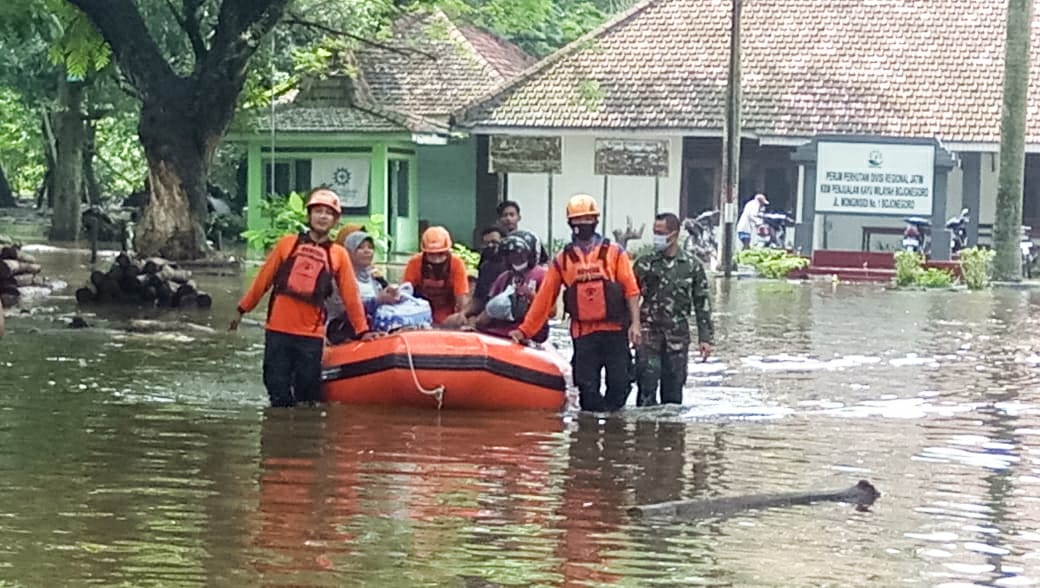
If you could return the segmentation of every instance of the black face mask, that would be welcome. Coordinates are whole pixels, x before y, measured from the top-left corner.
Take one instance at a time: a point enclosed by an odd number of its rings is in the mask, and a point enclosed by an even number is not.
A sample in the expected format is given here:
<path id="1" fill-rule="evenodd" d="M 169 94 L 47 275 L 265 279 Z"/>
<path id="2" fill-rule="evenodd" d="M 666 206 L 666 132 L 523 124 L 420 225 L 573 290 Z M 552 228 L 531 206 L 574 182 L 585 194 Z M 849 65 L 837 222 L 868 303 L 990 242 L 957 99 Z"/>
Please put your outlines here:
<path id="1" fill-rule="evenodd" d="M 491 243 L 486 245 L 485 245 L 481 252 L 481 259 L 486 260 L 494 259 L 498 254 L 498 243 Z"/>
<path id="2" fill-rule="evenodd" d="M 572 232 L 575 238 L 580 241 L 588 241 L 593 237 L 597 225 L 594 222 L 589 224 L 571 224 Z"/>

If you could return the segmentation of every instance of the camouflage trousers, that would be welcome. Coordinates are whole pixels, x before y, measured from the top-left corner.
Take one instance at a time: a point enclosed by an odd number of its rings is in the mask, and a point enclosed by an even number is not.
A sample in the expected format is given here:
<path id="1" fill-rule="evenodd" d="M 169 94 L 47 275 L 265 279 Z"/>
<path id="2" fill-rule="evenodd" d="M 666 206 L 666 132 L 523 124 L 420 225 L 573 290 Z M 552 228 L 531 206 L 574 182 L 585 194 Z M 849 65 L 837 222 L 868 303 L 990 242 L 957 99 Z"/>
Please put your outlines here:
<path id="1" fill-rule="evenodd" d="M 683 389 L 688 373 L 688 354 L 690 341 L 688 333 L 676 334 L 649 329 L 643 331 L 642 343 L 636 351 L 636 360 L 637 406 L 652 406 L 658 404 L 657 392 L 660 385 L 660 404 L 682 404 Z"/>

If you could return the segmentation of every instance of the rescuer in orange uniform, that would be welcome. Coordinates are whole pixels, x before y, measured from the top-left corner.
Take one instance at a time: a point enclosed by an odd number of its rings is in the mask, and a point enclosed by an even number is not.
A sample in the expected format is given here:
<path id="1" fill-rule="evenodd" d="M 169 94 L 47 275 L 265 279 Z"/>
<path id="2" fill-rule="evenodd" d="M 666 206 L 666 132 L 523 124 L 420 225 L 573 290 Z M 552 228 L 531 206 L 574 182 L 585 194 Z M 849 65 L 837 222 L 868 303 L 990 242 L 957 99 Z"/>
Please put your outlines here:
<path id="1" fill-rule="evenodd" d="M 573 372 L 575 384 L 579 388 L 581 409 L 589 411 L 614 411 L 624 406 L 631 388 L 629 370 L 631 358 L 628 344 L 638 346 L 641 339 L 639 308 L 640 290 L 628 255 L 616 244 L 602 238 L 596 232 L 599 215 L 598 205 L 591 196 L 580 194 L 569 199 L 566 210 L 574 239 L 553 260 L 523 323 L 509 334 L 518 342 L 526 342 L 547 322 L 562 285 L 565 289 L 563 306 L 570 317 L 570 331 L 573 341 Z M 600 393 L 601 369 L 606 369 L 607 390 L 605 396 Z"/>
<path id="2" fill-rule="evenodd" d="M 340 198 L 330 190 L 319 187 L 310 193 L 307 203 L 309 231 L 283 237 L 271 252 L 248 290 L 238 304 L 238 315 L 230 324 L 230 330 L 236 330 L 242 316 L 255 308 L 267 291 L 274 286 L 268 306 L 263 367 L 263 379 L 272 407 L 287 407 L 299 403 L 320 401 L 320 377 L 325 328 L 325 300 L 333 291 L 333 279 L 342 297 L 346 313 L 356 333 L 362 334 L 363 341 L 372 338 L 357 287 L 351 262 L 346 250 L 329 239 L 329 233 L 339 220 L 341 212 Z"/>
<path id="3" fill-rule="evenodd" d="M 405 269 L 402 281 L 411 283 L 417 296 L 424 298 L 431 304 L 434 326 L 441 325 L 451 315 L 459 311 L 467 305 L 469 297 L 469 285 L 466 267 L 462 258 L 452 253 L 452 240 L 448 231 L 442 226 L 431 226 L 423 233 L 421 241 L 421 251 L 410 259 Z"/>

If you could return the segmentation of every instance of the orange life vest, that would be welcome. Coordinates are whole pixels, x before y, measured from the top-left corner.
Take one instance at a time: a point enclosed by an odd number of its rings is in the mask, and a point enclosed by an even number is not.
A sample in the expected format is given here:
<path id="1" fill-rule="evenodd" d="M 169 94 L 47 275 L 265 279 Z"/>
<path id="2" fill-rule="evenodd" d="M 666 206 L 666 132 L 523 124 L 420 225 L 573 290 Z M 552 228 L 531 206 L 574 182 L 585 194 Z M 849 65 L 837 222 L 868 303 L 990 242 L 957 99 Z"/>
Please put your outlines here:
<path id="1" fill-rule="evenodd" d="M 628 318 L 623 286 L 615 280 L 616 269 L 610 267 L 609 256 L 611 242 L 604 239 L 598 246 L 598 250 L 595 256 L 581 256 L 573 244 L 568 244 L 554 261 L 566 288 L 564 295 L 564 310 L 575 320 L 582 322 L 598 322 L 605 321 L 622 323 Z"/>
<path id="2" fill-rule="evenodd" d="M 433 308 L 453 308 L 455 304 L 455 295 L 451 277 L 451 271 L 454 260 L 449 256 L 446 262 L 438 267 L 426 262 L 425 254 L 422 260 L 421 281 L 417 289 L 418 293 L 429 302 Z"/>
<path id="3" fill-rule="evenodd" d="M 314 243 L 307 234 L 300 234 L 289 256 L 280 266 L 274 282 L 274 294 L 285 295 L 319 306 L 333 293 L 333 282 L 332 265 L 330 252 L 331 242 Z"/>

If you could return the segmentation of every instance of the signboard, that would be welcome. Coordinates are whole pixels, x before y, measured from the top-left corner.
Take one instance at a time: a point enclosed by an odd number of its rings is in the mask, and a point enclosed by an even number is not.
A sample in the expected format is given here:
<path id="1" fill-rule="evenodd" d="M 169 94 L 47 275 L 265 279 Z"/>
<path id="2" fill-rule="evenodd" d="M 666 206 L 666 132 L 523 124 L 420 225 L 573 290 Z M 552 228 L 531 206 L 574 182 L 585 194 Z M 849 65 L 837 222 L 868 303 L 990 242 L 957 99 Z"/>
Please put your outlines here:
<path id="1" fill-rule="evenodd" d="M 930 217 L 932 213 L 933 181 L 935 162 L 934 145 L 889 144 L 885 143 L 820 142 L 817 147 L 816 212 L 835 213 Z"/>
<path id="2" fill-rule="evenodd" d="M 311 161 L 311 186 L 316 187 L 320 186 L 328 188 L 339 194 L 341 205 L 345 208 L 363 208 L 367 206 L 369 201 L 369 184 L 370 160 L 354 158 L 349 159 L 327 158 L 316 158 Z"/>
<path id="3" fill-rule="evenodd" d="M 494 135 L 490 137 L 489 152 L 489 173 L 562 173 L 561 137 L 512 136 Z"/>
<path id="4" fill-rule="evenodd" d="M 643 140 L 597 139 L 595 143 L 595 174 L 602 175 L 668 177 L 669 157 L 668 142 L 664 140 Z"/>

